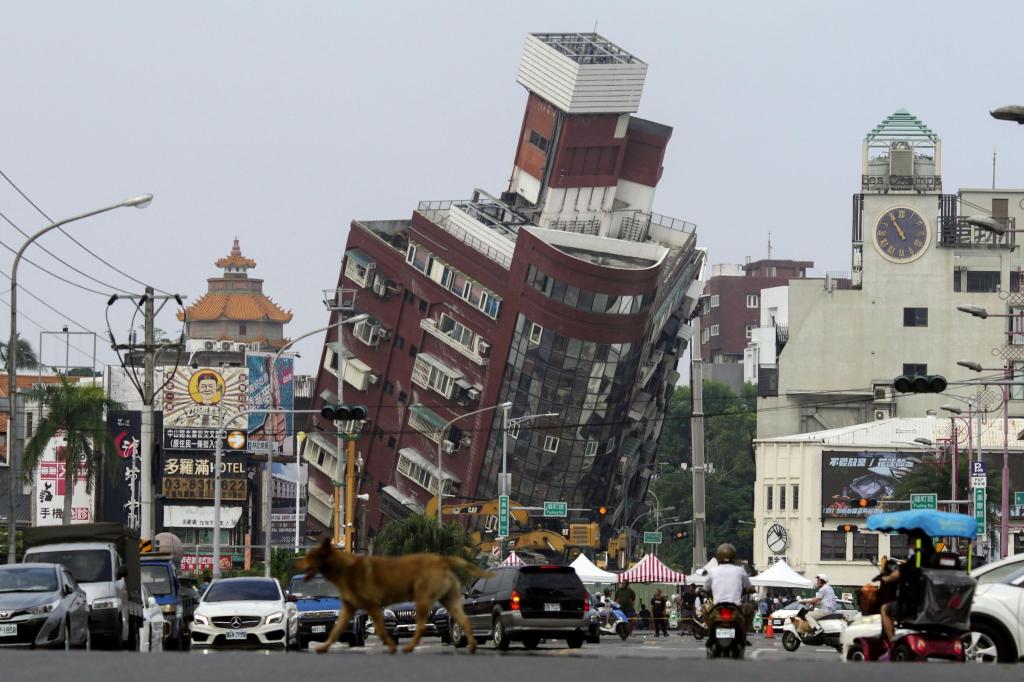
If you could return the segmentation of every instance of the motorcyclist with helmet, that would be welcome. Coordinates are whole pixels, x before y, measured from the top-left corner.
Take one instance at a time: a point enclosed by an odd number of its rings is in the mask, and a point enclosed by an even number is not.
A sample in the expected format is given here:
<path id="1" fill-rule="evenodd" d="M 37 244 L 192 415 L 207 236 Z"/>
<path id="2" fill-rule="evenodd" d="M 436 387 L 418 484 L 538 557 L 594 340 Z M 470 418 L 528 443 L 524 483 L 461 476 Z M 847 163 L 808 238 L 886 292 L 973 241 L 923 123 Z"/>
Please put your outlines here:
<path id="1" fill-rule="evenodd" d="M 745 636 L 750 630 L 752 625 L 754 609 L 750 603 L 743 603 L 743 596 L 755 590 L 744 568 L 735 563 L 736 551 L 734 546 L 728 543 L 723 543 L 717 548 L 715 557 L 719 565 L 710 570 L 703 589 L 712 595 L 712 599 L 715 604 L 730 603 L 739 606 L 745 625 Z"/>
<path id="2" fill-rule="evenodd" d="M 816 620 L 836 612 L 837 598 L 832 587 L 828 583 L 828 577 L 824 574 L 819 574 L 815 577 L 817 590 L 814 597 L 799 600 L 802 604 L 815 606 L 816 608 L 805 613 L 803 617 L 812 629 L 812 634 L 820 633 L 822 629 Z"/>

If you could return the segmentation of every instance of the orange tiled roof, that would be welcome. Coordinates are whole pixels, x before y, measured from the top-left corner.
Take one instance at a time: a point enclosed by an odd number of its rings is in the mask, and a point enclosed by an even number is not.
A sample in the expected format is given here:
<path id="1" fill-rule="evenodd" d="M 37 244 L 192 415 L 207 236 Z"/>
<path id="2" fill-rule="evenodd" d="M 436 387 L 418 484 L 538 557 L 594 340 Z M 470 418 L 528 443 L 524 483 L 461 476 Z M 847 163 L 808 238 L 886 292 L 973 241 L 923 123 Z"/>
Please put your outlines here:
<path id="1" fill-rule="evenodd" d="M 204 295 L 185 310 L 189 321 L 214 321 L 224 318 L 234 321 L 257 321 L 265 319 L 281 323 L 290 322 L 293 316 L 290 311 L 285 311 L 265 295 L 245 292 L 213 292 Z M 179 319 L 184 319 L 180 312 Z"/>
<path id="2" fill-rule="evenodd" d="M 257 265 L 253 259 L 245 257 L 241 254 L 239 240 L 235 238 L 230 254 L 226 257 L 218 259 L 215 263 L 216 267 L 224 268 L 232 266 L 253 268 Z"/>

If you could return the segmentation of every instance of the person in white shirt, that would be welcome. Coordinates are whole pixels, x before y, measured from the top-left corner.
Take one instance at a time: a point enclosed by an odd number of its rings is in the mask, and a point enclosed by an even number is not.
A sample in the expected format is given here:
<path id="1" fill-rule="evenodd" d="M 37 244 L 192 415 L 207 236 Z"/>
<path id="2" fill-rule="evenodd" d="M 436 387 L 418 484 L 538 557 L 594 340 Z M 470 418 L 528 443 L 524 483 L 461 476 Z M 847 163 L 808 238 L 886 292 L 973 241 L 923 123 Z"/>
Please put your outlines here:
<path id="1" fill-rule="evenodd" d="M 833 589 L 828 583 L 828 577 L 824 574 L 818 574 L 816 577 L 816 583 L 817 591 L 815 597 L 800 600 L 802 604 L 818 606 L 815 609 L 806 613 L 805 618 L 808 623 L 812 628 L 812 632 L 817 632 L 821 630 L 816 619 L 835 613 L 837 606 L 837 599 Z"/>
<path id="2" fill-rule="evenodd" d="M 749 632 L 753 617 L 753 605 L 742 603 L 743 597 L 754 589 L 744 568 L 734 563 L 736 552 L 735 548 L 729 543 L 724 543 L 716 550 L 716 558 L 719 565 L 710 571 L 703 589 L 711 594 L 713 602 L 717 605 L 726 602 L 739 606 L 746 622 L 746 630 Z"/>

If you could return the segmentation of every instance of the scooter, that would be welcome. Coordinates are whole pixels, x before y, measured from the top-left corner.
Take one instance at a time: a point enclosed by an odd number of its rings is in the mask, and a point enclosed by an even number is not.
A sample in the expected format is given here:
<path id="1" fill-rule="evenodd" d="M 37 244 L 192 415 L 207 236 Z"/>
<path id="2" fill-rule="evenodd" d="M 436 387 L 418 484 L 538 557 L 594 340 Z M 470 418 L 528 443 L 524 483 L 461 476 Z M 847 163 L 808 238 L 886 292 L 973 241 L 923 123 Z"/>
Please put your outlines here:
<path id="1" fill-rule="evenodd" d="M 727 658 L 742 659 L 744 655 L 746 642 L 746 622 L 738 605 L 726 602 L 715 604 L 708 618 L 709 634 L 706 644 L 707 658 Z"/>
<path id="2" fill-rule="evenodd" d="M 848 624 L 845 618 L 840 614 L 833 614 L 816 619 L 821 629 L 817 632 L 806 632 L 800 628 L 806 609 L 802 609 L 800 613 L 784 624 L 782 638 L 782 647 L 789 652 L 794 652 L 803 644 L 810 646 L 827 646 L 842 652 L 841 640 Z"/>
<path id="3" fill-rule="evenodd" d="M 708 627 L 703 615 L 703 609 L 698 609 L 694 616 L 691 619 L 691 633 L 698 642 L 708 635 Z"/>
<path id="4" fill-rule="evenodd" d="M 611 602 L 602 609 L 602 619 L 599 627 L 601 634 L 612 635 L 617 635 L 624 641 L 631 635 L 632 628 L 626 615 L 622 610 L 618 603 Z"/>

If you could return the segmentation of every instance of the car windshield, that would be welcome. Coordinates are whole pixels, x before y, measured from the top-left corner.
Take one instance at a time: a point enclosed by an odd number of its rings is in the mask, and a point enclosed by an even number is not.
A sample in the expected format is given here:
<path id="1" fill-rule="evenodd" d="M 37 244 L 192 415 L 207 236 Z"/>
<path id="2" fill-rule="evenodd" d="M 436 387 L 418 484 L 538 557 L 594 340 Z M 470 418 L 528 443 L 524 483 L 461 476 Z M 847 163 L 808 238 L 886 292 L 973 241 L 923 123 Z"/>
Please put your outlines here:
<path id="1" fill-rule="evenodd" d="M 214 582 L 207 590 L 202 601 L 206 602 L 253 601 L 280 601 L 281 597 L 276 581 L 263 579 L 240 579 Z"/>
<path id="2" fill-rule="evenodd" d="M 166 565 L 143 565 L 141 568 L 141 575 L 142 581 L 148 588 L 153 595 L 160 596 L 167 595 L 172 593 L 172 587 L 169 570 Z"/>
<path id="3" fill-rule="evenodd" d="M 112 571 L 110 553 L 105 550 L 64 550 L 60 551 L 52 551 L 34 552 L 29 555 L 28 559 L 34 562 L 62 564 L 67 569 L 78 583 L 106 582 L 112 580 Z"/>
<path id="4" fill-rule="evenodd" d="M 297 577 L 293 578 L 289 586 L 289 593 L 301 599 L 334 598 L 338 598 L 338 592 L 335 586 L 322 576 L 316 576 L 308 581 L 301 577 Z"/>
<path id="5" fill-rule="evenodd" d="M 1010 583 L 1024 568 L 1024 561 L 1011 561 L 1003 565 L 994 567 L 987 571 L 979 570 L 972 575 L 976 580 L 978 584 L 1003 583 Z"/>
<path id="6" fill-rule="evenodd" d="M 58 589 L 56 573 L 53 568 L 37 567 L 5 566 L 0 569 L 0 592 L 54 592 Z"/>

